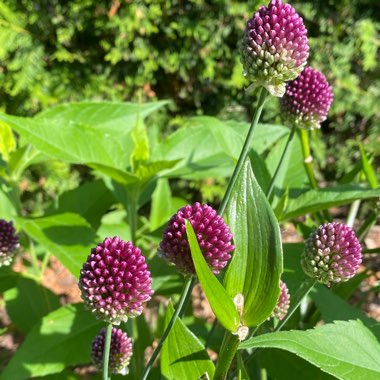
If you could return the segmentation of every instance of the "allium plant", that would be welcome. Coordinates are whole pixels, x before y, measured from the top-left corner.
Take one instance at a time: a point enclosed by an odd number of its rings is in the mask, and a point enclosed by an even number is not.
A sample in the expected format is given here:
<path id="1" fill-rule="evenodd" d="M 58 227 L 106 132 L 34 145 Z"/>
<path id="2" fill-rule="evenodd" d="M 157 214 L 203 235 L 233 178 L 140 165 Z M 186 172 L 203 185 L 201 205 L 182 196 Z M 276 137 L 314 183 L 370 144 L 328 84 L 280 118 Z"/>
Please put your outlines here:
<path id="1" fill-rule="evenodd" d="M 173 264 L 179 272 L 185 275 L 191 274 L 195 274 L 194 266 L 186 233 L 185 219 L 189 220 L 196 234 L 200 248 L 209 266 L 216 275 L 224 268 L 231 257 L 230 253 L 235 249 L 231 242 L 232 238 L 229 228 L 213 208 L 207 205 L 196 202 L 192 205 L 188 205 L 181 208 L 169 221 L 163 233 L 163 237 L 160 243 L 158 253 L 160 257 Z"/>
<path id="2" fill-rule="evenodd" d="M 15 251 L 19 248 L 19 237 L 14 227 L 12 222 L 7 222 L 6 220 L 0 219 L 0 267 L 2 266 L 9 265 L 12 261 L 13 256 Z"/>
<path id="3" fill-rule="evenodd" d="M 128 365 L 133 352 L 132 351 L 132 341 L 125 332 L 113 326 L 111 336 L 110 350 L 109 367 L 110 372 L 116 374 L 126 374 Z M 95 338 L 92 343 L 91 354 L 92 361 L 96 365 L 98 369 L 102 369 L 103 365 L 103 360 L 106 329 L 102 328 L 98 335 Z"/>
<path id="4" fill-rule="evenodd" d="M 342 281 L 346 281 L 355 275 L 362 261 L 362 252 L 360 243 L 357 238 L 354 231 L 348 226 L 341 223 L 334 222 L 321 225 L 318 229 L 311 234 L 305 243 L 305 249 L 301 258 L 301 265 L 306 274 L 322 283 L 329 285 L 332 283 L 337 283 Z"/>
<path id="5" fill-rule="evenodd" d="M 306 29 L 302 19 L 290 4 L 285 4 L 280 0 L 271 0 L 268 6 L 261 6 L 258 10 L 248 22 L 242 39 L 240 48 L 244 74 L 251 82 L 257 86 L 263 86 L 274 96 L 283 96 L 285 89 L 285 82 L 296 78 L 303 69 L 306 64 L 309 53 L 309 49 Z"/>
<path id="6" fill-rule="evenodd" d="M 286 283 L 281 280 L 280 283 L 280 296 L 273 312 L 272 316 L 278 318 L 276 319 L 282 320 L 286 315 L 289 308 L 290 303 L 290 299 L 288 287 L 287 287 Z"/>
<path id="7" fill-rule="evenodd" d="M 296 79 L 287 83 L 285 95 L 281 99 L 281 105 L 282 115 L 286 123 L 290 126 L 294 125 L 301 128 L 309 129 L 320 128 L 320 123 L 326 120 L 328 112 L 333 100 L 333 95 L 332 88 L 322 73 L 310 67 L 306 67 Z"/>
<path id="8" fill-rule="evenodd" d="M 80 274 L 79 285 L 85 305 L 99 318 L 109 323 L 116 324 L 127 321 L 128 317 L 134 317 L 140 315 L 143 310 L 142 304 L 150 299 L 153 292 L 151 288 L 151 277 L 146 264 L 145 259 L 140 250 L 130 242 L 126 242 L 116 236 L 112 238 L 108 237 L 100 244 L 93 248 L 82 268 Z"/>

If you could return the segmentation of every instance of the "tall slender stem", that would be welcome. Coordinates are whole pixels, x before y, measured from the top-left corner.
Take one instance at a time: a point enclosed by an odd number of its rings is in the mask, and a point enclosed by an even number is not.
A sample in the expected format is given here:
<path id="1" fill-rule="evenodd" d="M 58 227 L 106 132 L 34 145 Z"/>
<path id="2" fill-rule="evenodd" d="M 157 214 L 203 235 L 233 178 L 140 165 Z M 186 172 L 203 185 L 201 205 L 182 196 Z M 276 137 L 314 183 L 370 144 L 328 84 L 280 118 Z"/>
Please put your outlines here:
<path id="1" fill-rule="evenodd" d="M 106 328 L 105 341 L 104 345 L 103 360 L 103 375 L 102 379 L 104 380 L 108 380 L 109 378 L 108 374 L 109 364 L 109 358 L 111 343 L 112 330 L 113 324 L 109 323 Z"/>
<path id="2" fill-rule="evenodd" d="M 361 202 L 360 200 L 355 200 L 351 205 L 347 219 L 347 221 L 346 223 L 349 227 L 353 228 L 357 214 L 359 210 Z"/>
<path id="3" fill-rule="evenodd" d="M 129 192 L 129 199 L 127 212 L 128 214 L 128 221 L 130 229 L 131 235 L 131 239 L 132 243 L 136 244 L 136 236 L 138 224 L 138 188 L 132 187 L 132 188 Z"/>
<path id="4" fill-rule="evenodd" d="M 225 333 L 218 359 L 216 367 L 214 376 L 213 380 L 223 380 L 226 378 L 227 374 L 240 342 L 238 336 L 233 334 L 226 330 Z"/>
<path id="5" fill-rule="evenodd" d="M 182 309 L 186 307 L 186 302 L 188 292 L 191 290 L 196 279 L 192 276 L 187 279 L 184 288 L 182 292 L 180 300 L 174 313 L 160 340 L 152 355 L 147 364 L 142 375 L 141 380 L 145 380 L 147 377 L 165 341 L 178 317 L 182 311 Z"/>
<path id="6" fill-rule="evenodd" d="M 269 199 L 273 191 L 275 182 L 279 173 L 284 160 L 287 152 L 296 130 L 295 124 L 292 128 L 285 146 L 281 157 L 274 174 L 272 178 L 266 194 L 267 198 Z"/>
<path id="7" fill-rule="evenodd" d="M 260 90 L 257 104 L 250 127 L 249 131 L 240 154 L 237 164 L 231 177 L 225 194 L 222 201 L 218 211 L 219 216 L 223 214 L 226 208 L 232 192 L 235 183 L 250 149 L 252 141 L 253 136 L 262 112 L 263 107 L 268 94 L 268 92 L 263 86 Z"/>
<path id="8" fill-rule="evenodd" d="M 318 184 L 314 174 L 312 161 L 313 163 L 313 158 L 311 154 L 311 150 L 310 148 L 308 135 L 308 131 L 304 129 L 300 129 L 299 131 L 300 135 L 303 155 L 305 168 L 310 182 L 311 187 L 314 189 L 318 188 Z"/>

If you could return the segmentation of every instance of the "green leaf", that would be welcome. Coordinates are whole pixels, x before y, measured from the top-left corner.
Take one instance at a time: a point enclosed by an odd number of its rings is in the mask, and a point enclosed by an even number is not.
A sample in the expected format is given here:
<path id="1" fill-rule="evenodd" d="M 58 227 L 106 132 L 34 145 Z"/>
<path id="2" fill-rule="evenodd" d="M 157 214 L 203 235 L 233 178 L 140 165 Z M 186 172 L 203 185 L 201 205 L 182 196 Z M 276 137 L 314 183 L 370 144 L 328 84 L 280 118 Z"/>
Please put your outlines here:
<path id="1" fill-rule="evenodd" d="M 303 193 L 292 194 L 292 192 L 289 193 L 288 207 L 285 212 L 281 217 L 282 220 L 298 217 L 307 214 L 350 203 L 360 198 L 360 200 L 380 197 L 380 188 L 374 189 L 363 188 L 357 185 L 339 185 L 334 187 L 321 189 L 313 189 Z"/>
<path id="2" fill-rule="evenodd" d="M 176 197 L 172 197 L 169 183 L 167 179 L 162 178 L 157 181 L 157 184 L 151 198 L 151 206 L 149 222 L 150 231 L 154 231 L 161 226 L 164 225 L 177 210 L 186 204 L 186 200 Z"/>
<path id="3" fill-rule="evenodd" d="M 72 163 L 80 164 L 91 163 L 114 167 L 122 170 L 127 167 L 129 156 L 131 149 L 128 150 L 126 139 L 100 130 L 95 126 L 91 126 L 87 124 L 70 123 L 62 119 L 53 120 L 25 118 L 2 114 L 0 114 L 0 119 L 5 121 L 24 138 L 42 152 L 51 157 Z"/>
<path id="4" fill-rule="evenodd" d="M 102 325 L 90 312 L 84 309 L 83 304 L 77 304 L 62 307 L 54 311 L 43 318 L 41 322 L 32 329 L 3 372 L 1 378 L 3 380 L 23 380 L 55 373 L 60 372 L 66 367 L 72 365 L 90 363 L 90 356 L 91 342 L 98 333 Z"/>
<path id="5" fill-rule="evenodd" d="M 363 171 L 372 189 L 376 189 L 380 187 L 379 186 L 376 175 L 376 171 L 375 170 L 368 159 L 366 153 L 362 144 L 360 142 L 359 147 L 360 147 L 361 159 Z"/>
<path id="6" fill-rule="evenodd" d="M 1 156 L 4 161 L 8 161 L 10 153 L 15 150 L 16 146 L 16 142 L 13 135 L 12 131 L 8 124 L 3 122 L 0 122 L 0 152 Z"/>
<path id="7" fill-rule="evenodd" d="M 79 214 L 88 221 L 95 230 L 99 227 L 101 218 L 106 212 L 116 201 L 111 193 L 101 180 L 97 180 L 85 183 L 82 185 L 72 190 L 67 191 L 60 195 L 53 206 L 49 208 L 46 212 L 47 215 L 64 213 L 65 212 L 69 212 Z"/>
<path id="8" fill-rule="evenodd" d="M 370 329 L 380 343 L 380 330 L 378 329 L 380 325 L 376 320 L 367 316 L 360 310 L 349 304 L 330 290 L 318 283 L 310 294 L 312 299 L 316 304 L 322 315 L 323 320 L 326 322 L 332 322 L 335 320 L 343 320 L 356 319 L 360 320 L 364 325 Z"/>
<path id="9" fill-rule="evenodd" d="M 359 379 L 376 380 L 380 378 L 380 363 L 378 359 L 380 356 L 380 345 L 370 331 L 359 321 L 337 321 L 334 323 L 318 327 L 312 330 L 300 331 L 291 331 L 270 333 L 255 337 L 241 343 L 239 349 L 245 349 L 259 347 L 269 347 L 282 349 L 294 353 L 298 356 L 308 361 L 322 370 L 342 380 L 355 380 Z"/>
<path id="10" fill-rule="evenodd" d="M 17 223 L 32 239 L 36 241 L 57 258 L 74 276 L 78 277 L 81 268 L 88 255 L 90 254 L 91 248 L 97 244 L 95 233 L 87 221 L 79 215 L 71 213 L 64 213 L 45 217 L 32 219 L 22 218 L 17 218 Z"/>
<path id="11" fill-rule="evenodd" d="M 152 153 L 152 159 L 157 160 L 179 160 L 178 164 L 166 173 L 167 176 L 185 176 L 192 179 L 213 176 L 219 177 L 230 176 L 238 158 L 249 128 L 249 124 L 231 121 L 223 122 L 215 118 L 202 116 L 189 119 L 185 125 L 172 134 L 155 148 Z M 259 124 L 255 132 L 255 137 L 252 146 L 257 153 L 261 154 L 282 136 L 285 135 L 288 129 L 281 126 L 273 125 Z"/>
<path id="12" fill-rule="evenodd" d="M 19 278 L 16 287 L 9 290 L 4 293 L 4 297 L 6 304 L 6 310 L 13 323 L 24 333 L 29 332 L 34 325 L 39 322 L 42 317 L 56 309 L 60 306 L 60 301 L 57 295 L 56 295 L 46 288 L 29 279 Z"/>
<path id="13" fill-rule="evenodd" d="M 232 299 L 217 278 L 210 269 L 199 247 L 197 239 L 190 223 L 186 219 L 186 231 L 197 276 L 213 311 L 221 324 L 228 330 L 235 333 L 240 323 L 240 317 L 236 307 Z"/>
<path id="14" fill-rule="evenodd" d="M 19 275 L 20 277 L 19 273 L 15 272 L 9 267 L 4 266 L 0 268 L 0 293 L 2 293 L 11 288 L 15 287 L 18 281 Z"/>
<path id="15" fill-rule="evenodd" d="M 177 319 L 168 337 L 163 346 L 161 354 L 161 371 L 163 376 L 168 380 L 187 379 L 198 379 L 207 373 L 209 378 L 212 378 L 214 373 L 214 366 L 208 355 L 206 350 L 195 335 L 185 326 L 181 319 Z M 173 304 L 169 302 L 166 315 L 166 324 L 167 326 L 174 312 Z"/>
<path id="16" fill-rule="evenodd" d="M 260 354 L 259 359 L 261 367 L 266 369 L 271 378 L 285 380 L 304 380 L 307 373 L 307 380 L 333 380 L 337 378 L 330 375 L 297 356 L 296 355 L 286 351 L 277 349 L 264 349 Z"/>
<path id="17" fill-rule="evenodd" d="M 246 160 L 234 187 L 226 212 L 227 220 L 234 238 L 235 248 L 224 279 L 224 284 L 229 295 L 233 298 L 238 294 L 242 294 L 244 299 L 243 323 L 250 327 L 265 321 L 272 312 L 278 300 L 280 291 L 279 286 L 282 269 L 282 250 L 279 226 L 265 195 L 256 180 L 251 168 L 250 161 Z"/>
<path id="18" fill-rule="evenodd" d="M 131 131 L 131 135 L 134 147 L 131 155 L 131 166 L 134 173 L 138 170 L 139 166 L 142 165 L 149 160 L 149 142 L 146 127 L 142 119 L 139 114 L 137 114 L 135 124 Z"/>
<path id="19" fill-rule="evenodd" d="M 101 102 L 77 102 L 64 104 L 51 108 L 39 113 L 35 118 L 47 120 L 61 120 L 66 123 L 74 123 L 85 124 L 97 127 L 101 131 L 114 134 L 117 136 L 130 134 L 131 131 L 136 121 L 136 117 L 139 113 L 143 119 L 152 113 L 160 109 L 169 103 L 168 101 L 161 101 L 141 104 L 125 102 L 113 102 L 103 101 Z"/>

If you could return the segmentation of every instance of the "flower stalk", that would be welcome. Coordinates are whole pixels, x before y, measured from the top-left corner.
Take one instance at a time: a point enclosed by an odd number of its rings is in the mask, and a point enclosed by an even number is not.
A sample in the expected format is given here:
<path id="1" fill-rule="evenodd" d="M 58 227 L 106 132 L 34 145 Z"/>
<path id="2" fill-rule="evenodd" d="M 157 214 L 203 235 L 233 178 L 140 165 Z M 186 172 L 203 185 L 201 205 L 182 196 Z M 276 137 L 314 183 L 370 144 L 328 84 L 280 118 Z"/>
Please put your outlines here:
<path id="1" fill-rule="evenodd" d="M 106 327 L 105 342 L 104 342 L 103 363 L 103 369 L 102 376 L 103 380 L 109 380 L 108 372 L 109 368 L 109 359 L 111 343 L 112 331 L 113 326 L 112 323 L 108 323 Z"/>

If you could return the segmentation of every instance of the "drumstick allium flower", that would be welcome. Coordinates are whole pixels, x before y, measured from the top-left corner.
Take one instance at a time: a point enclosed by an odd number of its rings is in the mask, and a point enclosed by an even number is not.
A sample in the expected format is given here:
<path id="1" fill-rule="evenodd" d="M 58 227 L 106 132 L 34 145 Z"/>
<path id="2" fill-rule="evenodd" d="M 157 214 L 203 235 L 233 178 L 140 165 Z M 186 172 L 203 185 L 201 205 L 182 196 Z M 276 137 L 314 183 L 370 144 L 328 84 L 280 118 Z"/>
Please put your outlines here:
<path id="1" fill-rule="evenodd" d="M 296 12 L 292 6 L 288 4 L 284 4 L 281 0 L 273 0 L 266 6 L 261 6 L 258 10 L 248 22 L 240 45 L 241 59 L 243 66 L 243 72 L 247 79 L 257 86 L 264 86 L 272 95 L 282 97 L 285 91 L 285 82 L 295 79 L 303 69 L 306 64 L 309 53 L 309 49 L 306 29 L 303 20 Z"/>
<path id="2" fill-rule="evenodd" d="M 14 227 L 12 222 L 7 222 L 6 220 L 0 219 L 0 267 L 10 264 L 12 260 L 14 252 L 20 247 L 19 241 L 19 237 Z"/>
<path id="3" fill-rule="evenodd" d="M 361 246 L 353 230 L 347 225 L 335 222 L 322 224 L 318 229 L 311 234 L 305 243 L 305 248 L 301 258 L 301 264 L 304 271 L 307 275 L 318 280 L 320 282 L 329 285 L 332 283 L 336 283 L 347 280 L 353 277 L 356 273 L 362 260 Z"/>
<path id="4" fill-rule="evenodd" d="M 132 353 L 132 340 L 128 336 L 128 335 L 118 328 L 113 327 L 112 329 L 110 349 L 109 364 L 109 370 L 114 374 L 126 374 L 126 368 L 129 364 Z M 105 342 L 105 335 L 106 333 L 105 328 L 102 328 L 99 333 L 92 342 L 91 357 L 93 362 L 100 371 L 103 366 L 103 357 Z"/>
<path id="5" fill-rule="evenodd" d="M 296 79 L 286 84 L 286 91 L 280 102 L 281 106 L 282 115 L 286 124 L 291 127 L 294 125 L 301 128 L 310 129 L 316 129 L 320 128 L 320 123 L 326 120 L 328 112 L 333 100 L 333 92 L 331 87 L 322 73 L 310 67 L 306 67 Z"/>
<path id="6" fill-rule="evenodd" d="M 231 257 L 230 253 L 235 249 L 231 242 L 233 235 L 229 232 L 229 228 L 225 223 L 221 216 L 211 207 L 206 204 L 197 203 L 192 205 L 188 205 L 182 208 L 170 219 L 166 228 L 164 231 L 162 240 L 159 247 L 158 253 L 160 257 L 175 265 L 177 270 L 185 275 L 190 274 L 195 274 L 195 270 L 186 233 L 185 219 L 189 220 L 195 232 L 199 245 L 204 257 L 212 271 L 217 275 L 223 267 L 224 268 Z"/>
<path id="7" fill-rule="evenodd" d="M 126 242 L 116 236 L 112 238 L 109 237 L 92 249 L 80 272 L 79 287 L 82 293 L 82 297 L 87 307 L 99 318 L 109 323 L 117 325 L 121 322 L 127 321 L 128 317 L 134 317 L 140 315 L 143 310 L 142 304 L 150 299 L 153 292 L 151 288 L 151 277 L 146 264 L 145 259 L 140 250 L 130 242 Z"/>
<path id="8" fill-rule="evenodd" d="M 272 316 L 276 317 L 277 319 L 282 320 L 286 315 L 289 308 L 290 302 L 290 298 L 288 289 L 286 284 L 281 279 L 280 284 L 280 295 L 276 306 L 272 314 Z"/>

